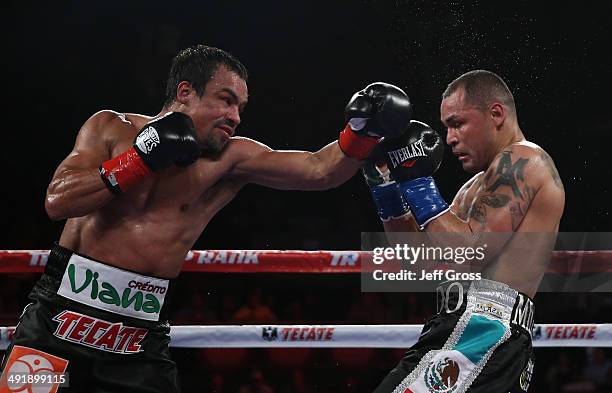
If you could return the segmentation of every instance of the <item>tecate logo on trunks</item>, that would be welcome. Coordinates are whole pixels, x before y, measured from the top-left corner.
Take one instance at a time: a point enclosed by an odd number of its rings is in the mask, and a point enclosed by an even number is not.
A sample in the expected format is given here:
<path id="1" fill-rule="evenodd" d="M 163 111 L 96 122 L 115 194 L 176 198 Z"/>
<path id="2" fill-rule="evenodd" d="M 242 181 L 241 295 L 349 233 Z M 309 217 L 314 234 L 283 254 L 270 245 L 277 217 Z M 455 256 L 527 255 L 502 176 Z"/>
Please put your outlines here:
<path id="1" fill-rule="evenodd" d="M 92 261 L 74 254 L 70 259 L 57 294 L 75 301 L 96 308 L 118 314 L 146 320 L 158 321 L 160 311 L 162 307 L 169 283 L 169 280 L 147 277 Z"/>
<path id="2" fill-rule="evenodd" d="M 64 311 L 56 316 L 52 319 L 60 323 L 54 333 L 55 336 L 63 340 L 69 341 L 100 350 L 117 353 L 130 354 L 142 352 L 140 344 L 147 334 L 147 329 L 126 326 L 121 323 L 112 323 L 71 311 Z"/>

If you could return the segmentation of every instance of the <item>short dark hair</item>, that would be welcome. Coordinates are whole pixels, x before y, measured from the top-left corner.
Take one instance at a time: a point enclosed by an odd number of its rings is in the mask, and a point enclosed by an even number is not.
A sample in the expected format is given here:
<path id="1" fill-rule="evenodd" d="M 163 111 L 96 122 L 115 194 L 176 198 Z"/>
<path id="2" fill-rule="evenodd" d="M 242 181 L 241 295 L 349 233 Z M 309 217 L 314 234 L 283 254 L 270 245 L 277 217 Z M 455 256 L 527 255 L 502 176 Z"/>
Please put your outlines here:
<path id="1" fill-rule="evenodd" d="M 182 50 L 173 58 L 167 82 L 165 96 L 164 107 L 170 106 L 175 100 L 177 87 L 182 81 L 186 81 L 190 83 L 200 97 L 203 95 L 206 85 L 221 64 L 238 75 L 247 82 L 248 74 L 246 67 L 239 60 L 229 53 L 221 49 L 200 44 Z"/>
<path id="2" fill-rule="evenodd" d="M 492 101 L 501 101 L 516 117 L 516 108 L 514 98 L 508 87 L 501 77 L 492 72 L 484 70 L 474 70 L 463 74 L 451 82 L 447 87 L 442 96 L 443 100 L 455 92 L 458 88 L 463 87 L 465 94 L 465 101 L 476 106 L 484 111 Z"/>

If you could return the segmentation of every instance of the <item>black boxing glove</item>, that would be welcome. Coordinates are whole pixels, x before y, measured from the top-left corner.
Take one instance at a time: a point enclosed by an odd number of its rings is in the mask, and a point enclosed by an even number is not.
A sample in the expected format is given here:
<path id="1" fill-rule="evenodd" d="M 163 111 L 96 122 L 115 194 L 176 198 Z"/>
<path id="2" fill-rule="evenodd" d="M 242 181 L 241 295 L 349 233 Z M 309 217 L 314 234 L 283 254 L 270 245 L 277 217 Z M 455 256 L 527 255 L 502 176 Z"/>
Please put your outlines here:
<path id="1" fill-rule="evenodd" d="M 426 124 L 412 119 L 409 124 L 408 129 L 400 136 L 393 138 L 386 138 L 381 143 L 377 151 L 382 151 L 390 171 L 396 181 L 402 182 L 421 177 L 429 176 L 436 172 L 441 164 L 444 152 L 444 145 L 438 133 Z"/>
<path id="2" fill-rule="evenodd" d="M 412 107 L 408 96 L 403 90 L 393 85 L 381 82 L 368 85 L 365 89 L 354 94 L 345 108 L 345 119 L 348 124 L 341 133 L 339 139 L 340 148 L 347 156 L 361 160 L 366 158 L 382 137 L 392 137 L 400 135 L 404 132 L 410 121 L 412 113 Z"/>
<path id="3" fill-rule="evenodd" d="M 434 181 L 431 176 L 439 167 L 443 158 L 444 146 L 438 133 L 426 124 L 418 121 L 411 121 L 407 131 L 401 137 L 385 139 L 380 145 L 380 149 L 384 151 L 385 160 L 392 177 L 398 184 L 399 191 L 403 199 L 410 208 L 417 222 L 422 228 L 430 221 L 447 211 L 449 207 L 440 194 Z"/>
<path id="4" fill-rule="evenodd" d="M 180 112 L 170 112 L 162 117 L 145 125 L 137 135 L 133 146 L 125 152 L 103 163 L 99 168 L 102 179 L 113 193 L 119 193 L 125 191 L 145 177 L 154 172 L 159 172 L 167 168 L 174 163 L 180 166 L 186 166 L 196 161 L 202 154 L 196 137 L 193 121 L 188 115 Z"/>

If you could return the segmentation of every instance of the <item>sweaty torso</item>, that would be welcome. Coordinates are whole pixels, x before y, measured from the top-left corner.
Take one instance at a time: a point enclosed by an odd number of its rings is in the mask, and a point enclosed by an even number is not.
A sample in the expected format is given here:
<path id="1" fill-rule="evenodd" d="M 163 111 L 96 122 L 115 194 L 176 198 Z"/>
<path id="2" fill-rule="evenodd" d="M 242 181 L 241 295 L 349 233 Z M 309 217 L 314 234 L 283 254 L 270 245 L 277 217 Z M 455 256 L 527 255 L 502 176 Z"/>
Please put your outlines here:
<path id="1" fill-rule="evenodd" d="M 61 245 L 114 266 L 159 277 L 172 278 L 177 276 L 187 253 L 213 216 L 236 195 L 243 183 L 228 176 L 233 161 L 227 158 L 233 148 L 231 141 L 223 152 L 214 157 L 202 157 L 195 163 L 186 168 L 171 167 L 163 172 L 149 176 L 127 193 L 116 197 L 103 207 L 82 217 L 68 219 L 60 240 Z M 127 115 L 112 123 L 111 137 L 115 142 L 110 153 L 114 157 L 130 148 L 138 131 L 151 118 L 139 115 Z"/>
<path id="2" fill-rule="evenodd" d="M 498 254 L 488 261 L 483 273 L 484 277 L 508 284 L 511 287 L 532 297 L 534 296 L 550 261 L 564 202 L 563 188 L 551 159 L 545 152 L 535 145 L 524 142 L 534 149 L 533 161 L 543 156 L 549 166 L 550 174 L 546 173 L 541 180 L 530 182 L 530 178 L 518 183 L 522 195 L 527 203 L 520 205 L 509 204 L 500 208 L 508 209 L 508 215 L 513 217 L 517 215 L 516 210 L 524 209 L 521 222 L 512 222 L 512 228 L 505 233 L 487 235 L 490 241 L 509 238 Z M 475 209 L 482 208 L 477 202 L 478 197 L 485 193 L 490 180 L 485 177 L 491 171 L 484 171 L 474 176 L 457 193 L 451 206 L 451 211 L 464 221 L 475 220 Z"/>

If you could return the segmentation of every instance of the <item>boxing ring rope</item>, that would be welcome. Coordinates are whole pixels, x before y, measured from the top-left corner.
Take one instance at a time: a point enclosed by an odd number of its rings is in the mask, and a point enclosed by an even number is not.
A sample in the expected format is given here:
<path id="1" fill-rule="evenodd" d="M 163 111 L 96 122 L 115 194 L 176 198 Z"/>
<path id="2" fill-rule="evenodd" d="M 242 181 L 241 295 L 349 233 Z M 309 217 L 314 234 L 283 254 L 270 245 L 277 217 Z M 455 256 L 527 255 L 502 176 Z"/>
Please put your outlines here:
<path id="1" fill-rule="evenodd" d="M 328 348 L 406 348 L 416 342 L 423 325 L 271 325 L 260 325 L 172 326 L 171 331 L 171 346 L 181 348 L 205 348 L 209 347 L 226 348 L 294 348 L 305 347 Z M 287 273 L 360 273 L 362 262 L 373 256 L 371 252 L 356 251 L 244 250 L 193 250 L 188 253 L 182 270 L 188 272 Z M 533 347 L 612 347 L 612 324 L 535 324 Z M 554 251 L 547 273 L 574 272 L 578 263 L 582 271 L 612 273 L 612 250 L 600 251 Z M 48 257 L 48 250 L 0 250 L 0 273 L 42 273 Z M 0 327 L 0 350 L 7 348 L 14 331 L 14 327 Z"/>
<path id="2" fill-rule="evenodd" d="M 359 273 L 367 261 L 371 262 L 374 253 L 366 251 L 324 251 L 280 250 L 193 250 L 188 252 L 182 270 L 184 272 L 233 273 Z M 612 250 L 600 250 L 598 251 L 553 251 L 551 262 L 548 267 L 547 273 L 565 273 L 574 272 L 578 269 L 583 272 L 612 273 Z M 49 254 L 49 250 L 0 250 L 0 273 L 39 273 L 43 271 Z"/>
<path id="3" fill-rule="evenodd" d="M 171 347 L 180 348 L 346 348 L 407 348 L 416 342 L 422 329 L 422 325 L 242 325 L 188 326 L 171 327 Z M 612 347 L 612 324 L 536 324 L 533 343 L 534 347 Z M 0 327 L 0 349 L 7 349 L 14 328 Z"/>

